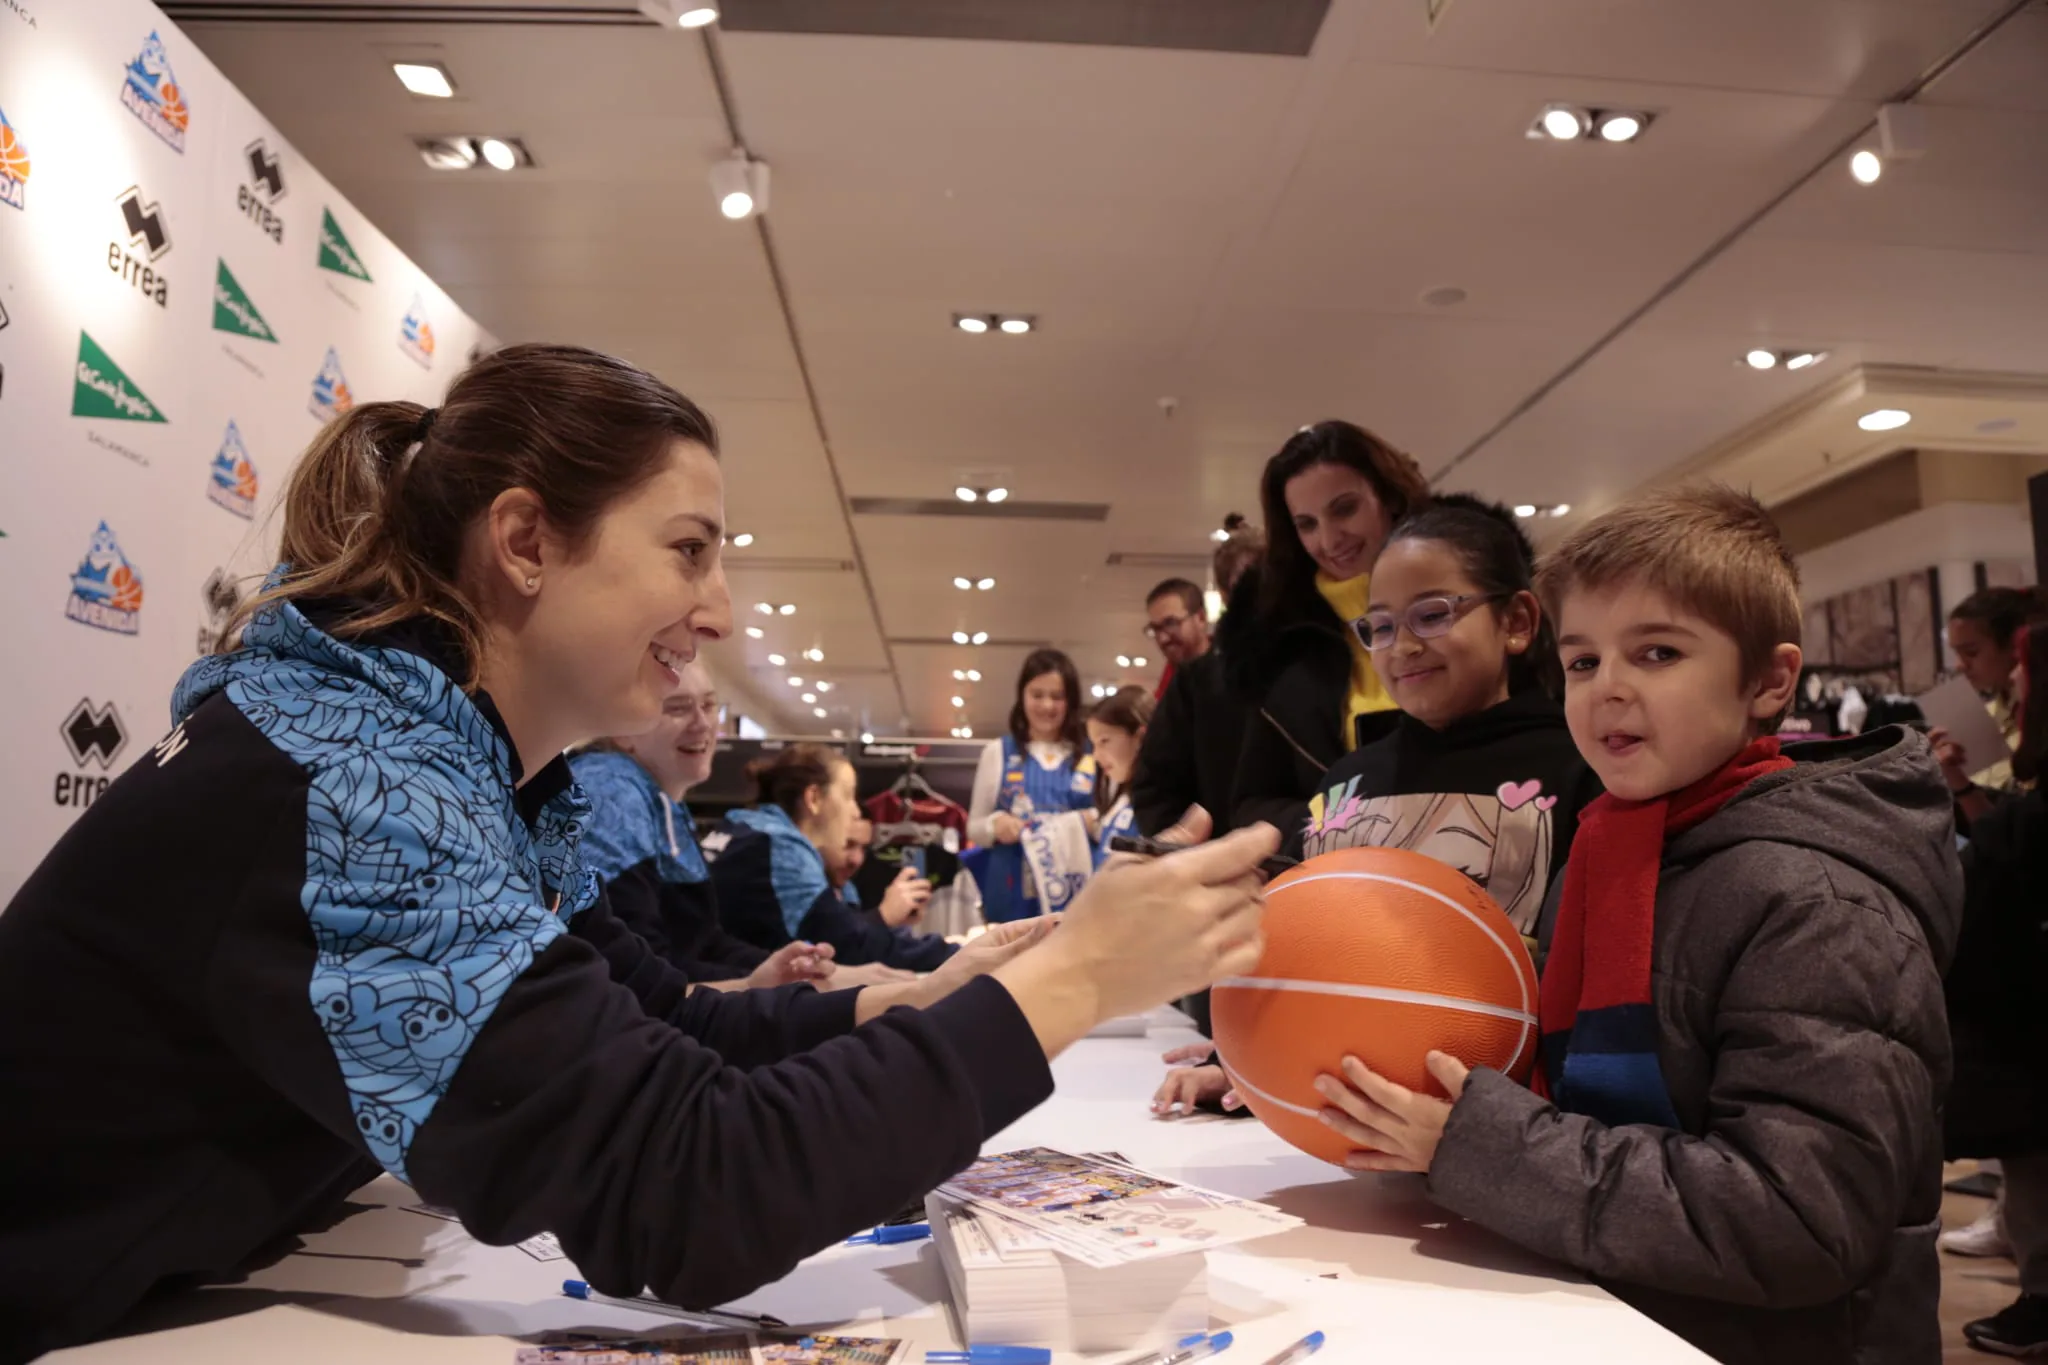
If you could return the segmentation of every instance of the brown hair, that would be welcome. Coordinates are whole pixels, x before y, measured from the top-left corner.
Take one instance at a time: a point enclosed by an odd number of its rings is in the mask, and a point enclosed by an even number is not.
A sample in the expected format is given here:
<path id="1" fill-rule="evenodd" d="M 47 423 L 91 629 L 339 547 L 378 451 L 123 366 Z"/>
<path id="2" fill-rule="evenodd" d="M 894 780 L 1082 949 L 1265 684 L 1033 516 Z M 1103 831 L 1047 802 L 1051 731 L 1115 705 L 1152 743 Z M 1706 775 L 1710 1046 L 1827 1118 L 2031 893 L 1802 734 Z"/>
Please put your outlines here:
<path id="1" fill-rule="evenodd" d="M 473 686 L 481 652 L 482 621 L 460 580 L 462 549 L 470 527 L 506 489 L 527 488 L 539 497 L 552 528 L 580 547 L 608 507 L 658 473 L 678 440 L 718 453 L 716 431 L 708 415 L 668 385 L 620 359 L 574 346 L 531 344 L 506 347 L 476 362 L 455 380 L 439 410 L 404 401 L 364 403 L 331 423 L 319 434 L 293 472 L 283 500 L 282 581 L 246 601 L 221 630 L 214 649 L 227 653 L 255 612 L 281 602 L 318 598 L 340 600 L 345 612 L 324 628 L 341 639 L 356 638 L 410 619 L 432 618 L 454 631 L 465 660 L 464 686 Z"/>
<path id="2" fill-rule="evenodd" d="M 1226 516 L 1222 528 L 1226 535 L 1212 555 L 1211 571 L 1218 590 L 1226 603 L 1244 572 L 1265 557 L 1267 541 L 1264 532 L 1240 514 L 1233 512 Z"/>
<path id="3" fill-rule="evenodd" d="M 1798 568 L 1773 519 L 1755 498 L 1725 486 L 1711 484 L 1649 494 L 1608 511 L 1569 536 L 1538 568 L 1534 585 L 1547 613 L 1561 623 L 1561 602 L 1570 592 L 1638 581 L 1732 637 L 1738 646 L 1746 686 L 1761 679 L 1778 645 L 1801 643 L 1802 625 Z M 1775 731 L 1782 715 L 1765 724 L 1766 731 Z"/>
<path id="4" fill-rule="evenodd" d="M 1071 746 L 1077 761 L 1088 750 L 1078 671 L 1070 657 L 1058 649 L 1043 648 L 1033 651 L 1026 659 L 1019 673 L 1008 729 L 1020 751 L 1027 749 L 1030 741 L 1029 721 L 1024 706 L 1024 692 L 1030 682 L 1048 674 L 1059 674 L 1067 701 L 1060 739 Z"/>
<path id="5" fill-rule="evenodd" d="M 803 796 L 813 787 L 823 788 L 830 785 L 839 768 L 851 763 L 845 754 L 823 744 L 804 742 L 792 745 L 769 758 L 760 759 L 749 765 L 747 775 L 756 784 L 757 805 L 778 807 L 800 824 L 803 817 Z"/>
<path id="6" fill-rule="evenodd" d="M 1097 703 L 1087 714 L 1086 720 L 1114 727 L 1134 736 L 1149 725 L 1156 708 L 1156 701 L 1152 693 L 1141 686 L 1129 684 L 1120 687 L 1107 698 Z M 1096 803 L 1099 810 L 1106 810 L 1114 801 L 1118 792 L 1109 788 L 1107 775 L 1098 765 L 1096 788 Z"/>
<path id="7" fill-rule="evenodd" d="M 1266 534 L 1265 571 L 1259 586 L 1261 611 L 1268 612 L 1289 601 L 1303 602 L 1314 596 L 1315 563 L 1301 543 L 1285 499 L 1286 484 L 1308 469 L 1325 464 L 1349 467 L 1368 480 L 1392 527 L 1429 496 L 1427 481 L 1414 459 L 1367 430 L 1347 421 L 1327 420 L 1301 429 L 1268 461 L 1261 478 L 1260 495 Z"/>
<path id="8" fill-rule="evenodd" d="M 1206 602 L 1201 587 L 1184 578 L 1174 577 L 1163 581 L 1154 586 L 1147 595 L 1145 604 L 1149 610 L 1153 602 L 1170 595 L 1177 596 L 1189 614 L 1206 617 Z"/>

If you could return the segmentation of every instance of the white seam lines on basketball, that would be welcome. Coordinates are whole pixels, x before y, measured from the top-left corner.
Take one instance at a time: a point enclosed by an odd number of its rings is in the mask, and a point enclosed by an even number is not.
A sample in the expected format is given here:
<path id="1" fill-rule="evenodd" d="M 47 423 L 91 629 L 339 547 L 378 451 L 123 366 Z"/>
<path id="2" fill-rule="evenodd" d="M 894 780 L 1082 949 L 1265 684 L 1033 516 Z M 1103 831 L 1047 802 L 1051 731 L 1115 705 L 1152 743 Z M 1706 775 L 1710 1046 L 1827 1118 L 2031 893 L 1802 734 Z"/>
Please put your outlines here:
<path id="1" fill-rule="evenodd" d="M 1366 872 L 1325 872 L 1295 879 L 1268 890 L 1269 897 L 1294 887 L 1322 880 L 1364 880 L 1406 887 L 1440 903 L 1460 914 L 1479 927 L 1508 960 L 1522 998 L 1523 1012 L 1517 1016 L 1522 1022 L 1523 1028 L 1514 1052 L 1517 1058 L 1530 1040 L 1530 1031 L 1536 1023 L 1526 984 L 1513 955 L 1480 917 L 1467 907 L 1437 891 L 1402 878 Z"/>
<path id="2" fill-rule="evenodd" d="M 1470 1012 L 1528 1025 L 1535 1023 L 1534 1015 L 1504 1007 L 1462 998 L 1393 988 L 1368 986 L 1338 982 L 1309 981 L 1277 978 L 1233 977 L 1217 982 L 1212 989 L 1241 988 L 1334 995 Z"/>
<path id="3" fill-rule="evenodd" d="M 1240 1072 L 1231 1069 L 1228 1074 L 1236 1089 L 1247 1092 L 1263 1101 L 1295 1114 L 1320 1121 L 1322 1111 L 1291 1103 L 1245 1081 Z M 1218 1048 L 1217 1054 L 1219 1062 L 1228 1069 L 1228 1065 Z"/>

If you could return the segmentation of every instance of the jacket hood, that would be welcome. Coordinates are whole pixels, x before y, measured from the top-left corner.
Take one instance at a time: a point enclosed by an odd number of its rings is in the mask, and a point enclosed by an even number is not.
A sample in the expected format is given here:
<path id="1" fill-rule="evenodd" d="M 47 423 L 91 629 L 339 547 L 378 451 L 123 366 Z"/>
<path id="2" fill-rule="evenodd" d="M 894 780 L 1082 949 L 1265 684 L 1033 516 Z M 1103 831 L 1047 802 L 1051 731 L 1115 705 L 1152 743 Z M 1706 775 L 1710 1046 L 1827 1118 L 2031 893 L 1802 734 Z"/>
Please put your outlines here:
<path id="1" fill-rule="evenodd" d="M 1947 963 L 1953 956 L 1961 921 L 1963 889 L 1950 796 L 1924 735 L 1893 725 L 1844 740 L 1789 745 L 1785 751 L 1796 766 L 1753 782 L 1710 819 L 1673 841 L 1666 858 L 1682 862 L 1695 861 L 1739 842 L 1760 840 L 1818 851 L 1848 864 L 1889 888 L 1919 921 L 1937 963 Z"/>
<path id="2" fill-rule="evenodd" d="M 1557 732 L 1567 728 L 1561 705 L 1538 688 L 1531 687 L 1504 702 L 1438 730 L 1404 713 L 1396 725 L 1402 744 L 1424 753 L 1440 753 L 1486 748 L 1532 732 Z"/>
<path id="3" fill-rule="evenodd" d="M 1226 681 L 1234 692 L 1249 698 L 1261 697 L 1278 673 L 1304 652 L 1322 651 L 1342 660 L 1344 669 L 1349 667 L 1344 625 L 1319 593 L 1310 592 L 1311 601 L 1285 601 L 1273 612 L 1260 611 L 1259 584 L 1263 570 L 1256 565 L 1242 576 L 1230 597 L 1229 605 L 1215 629 L 1213 640 L 1222 657 Z"/>

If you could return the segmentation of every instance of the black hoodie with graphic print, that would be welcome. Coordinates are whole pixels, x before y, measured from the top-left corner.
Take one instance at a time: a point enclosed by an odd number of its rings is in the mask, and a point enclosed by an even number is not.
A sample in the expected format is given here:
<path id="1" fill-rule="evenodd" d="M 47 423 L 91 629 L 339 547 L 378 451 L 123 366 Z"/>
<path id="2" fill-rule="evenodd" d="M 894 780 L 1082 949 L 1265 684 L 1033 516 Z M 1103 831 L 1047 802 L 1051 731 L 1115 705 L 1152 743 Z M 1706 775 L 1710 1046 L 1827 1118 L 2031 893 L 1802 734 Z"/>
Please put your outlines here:
<path id="1" fill-rule="evenodd" d="M 1305 813 L 1290 822 L 1286 852 L 1306 859 L 1335 849 L 1391 846 L 1415 850 L 1456 867 L 1488 891 L 1526 939 L 1536 937 L 1539 914 L 1563 872 L 1580 813 L 1603 789 L 1571 740 L 1560 705 L 1533 688 L 1440 731 L 1403 714 L 1389 735 L 1344 757 L 1327 771 Z"/>

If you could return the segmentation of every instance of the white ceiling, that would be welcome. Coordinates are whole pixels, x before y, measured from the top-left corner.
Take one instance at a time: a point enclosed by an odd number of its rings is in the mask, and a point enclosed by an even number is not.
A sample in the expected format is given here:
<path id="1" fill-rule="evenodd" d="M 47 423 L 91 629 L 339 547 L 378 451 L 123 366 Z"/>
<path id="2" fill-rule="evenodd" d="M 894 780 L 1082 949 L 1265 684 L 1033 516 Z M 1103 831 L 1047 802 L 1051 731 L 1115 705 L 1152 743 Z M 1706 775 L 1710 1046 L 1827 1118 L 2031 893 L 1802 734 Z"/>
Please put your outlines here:
<path id="1" fill-rule="evenodd" d="M 1115 654 L 1144 652 L 1141 594 L 1162 571 L 1105 566 L 1109 552 L 1200 554 L 1224 512 L 1255 512 L 1257 469 L 1293 428 L 1326 415 L 1357 419 L 1407 448 L 1447 483 L 1511 500 L 1595 507 L 1690 460 L 1795 399 L 1868 364 L 2048 374 L 2048 7 L 2028 7 L 1925 91 L 1930 149 L 1865 189 L 1831 164 L 1687 279 L 1699 258 L 1799 180 L 2010 0 L 1741 0 L 1651 5 L 1625 0 L 1453 0 L 1432 33 L 1424 0 L 1335 0 L 1309 58 L 949 40 L 742 33 L 716 35 L 741 135 L 774 169 L 768 229 L 817 401 L 814 413 L 760 232 L 717 216 L 705 173 L 731 144 L 703 40 L 648 27 L 187 21 L 192 37 L 308 157 L 482 322 L 504 338 L 579 341 L 633 357 L 705 404 L 725 430 L 731 523 L 759 539 L 730 557 L 742 621 L 767 631 L 714 652 L 775 727 L 947 731 L 959 693 L 978 732 L 1000 725 L 1022 649 L 887 644 L 964 630 L 1067 647 L 1090 682 L 1116 678 Z M 839 496 L 943 497 L 967 471 L 992 467 L 1022 500 L 1108 503 L 1103 523 L 852 516 Z M 1654 109 L 1659 117 L 1637 146 L 1549 144 L 1522 135 L 1541 104 L 1558 99 Z M 516 133 L 540 164 L 514 175 L 429 173 L 410 148 L 415 134 Z M 408 97 L 387 68 L 405 54 L 443 60 L 461 89 L 452 103 Z M 1751 373 L 1732 362 L 1755 345 L 1827 347 L 1831 359 L 1801 375 Z M 1037 313 L 1037 335 L 968 337 L 948 327 L 955 310 Z M 838 683 L 821 724 L 784 684 L 788 672 Z M 854 560 L 865 572 L 749 568 L 761 558 Z M 814 646 L 826 663 L 778 671 L 765 658 Z M 1449 310 L 1419 300 L 1446 284 L 1470 294 Z M 999 579 L 991 593 L 954 591 L 955 574 Z M 746 609 L 763 598 L 800 607 L 772 621 Z M 972 666 L 986 681 L 963 689 L 950 670 Z M 1540 402 L 1500 424 L 1577 363 Z"/>

